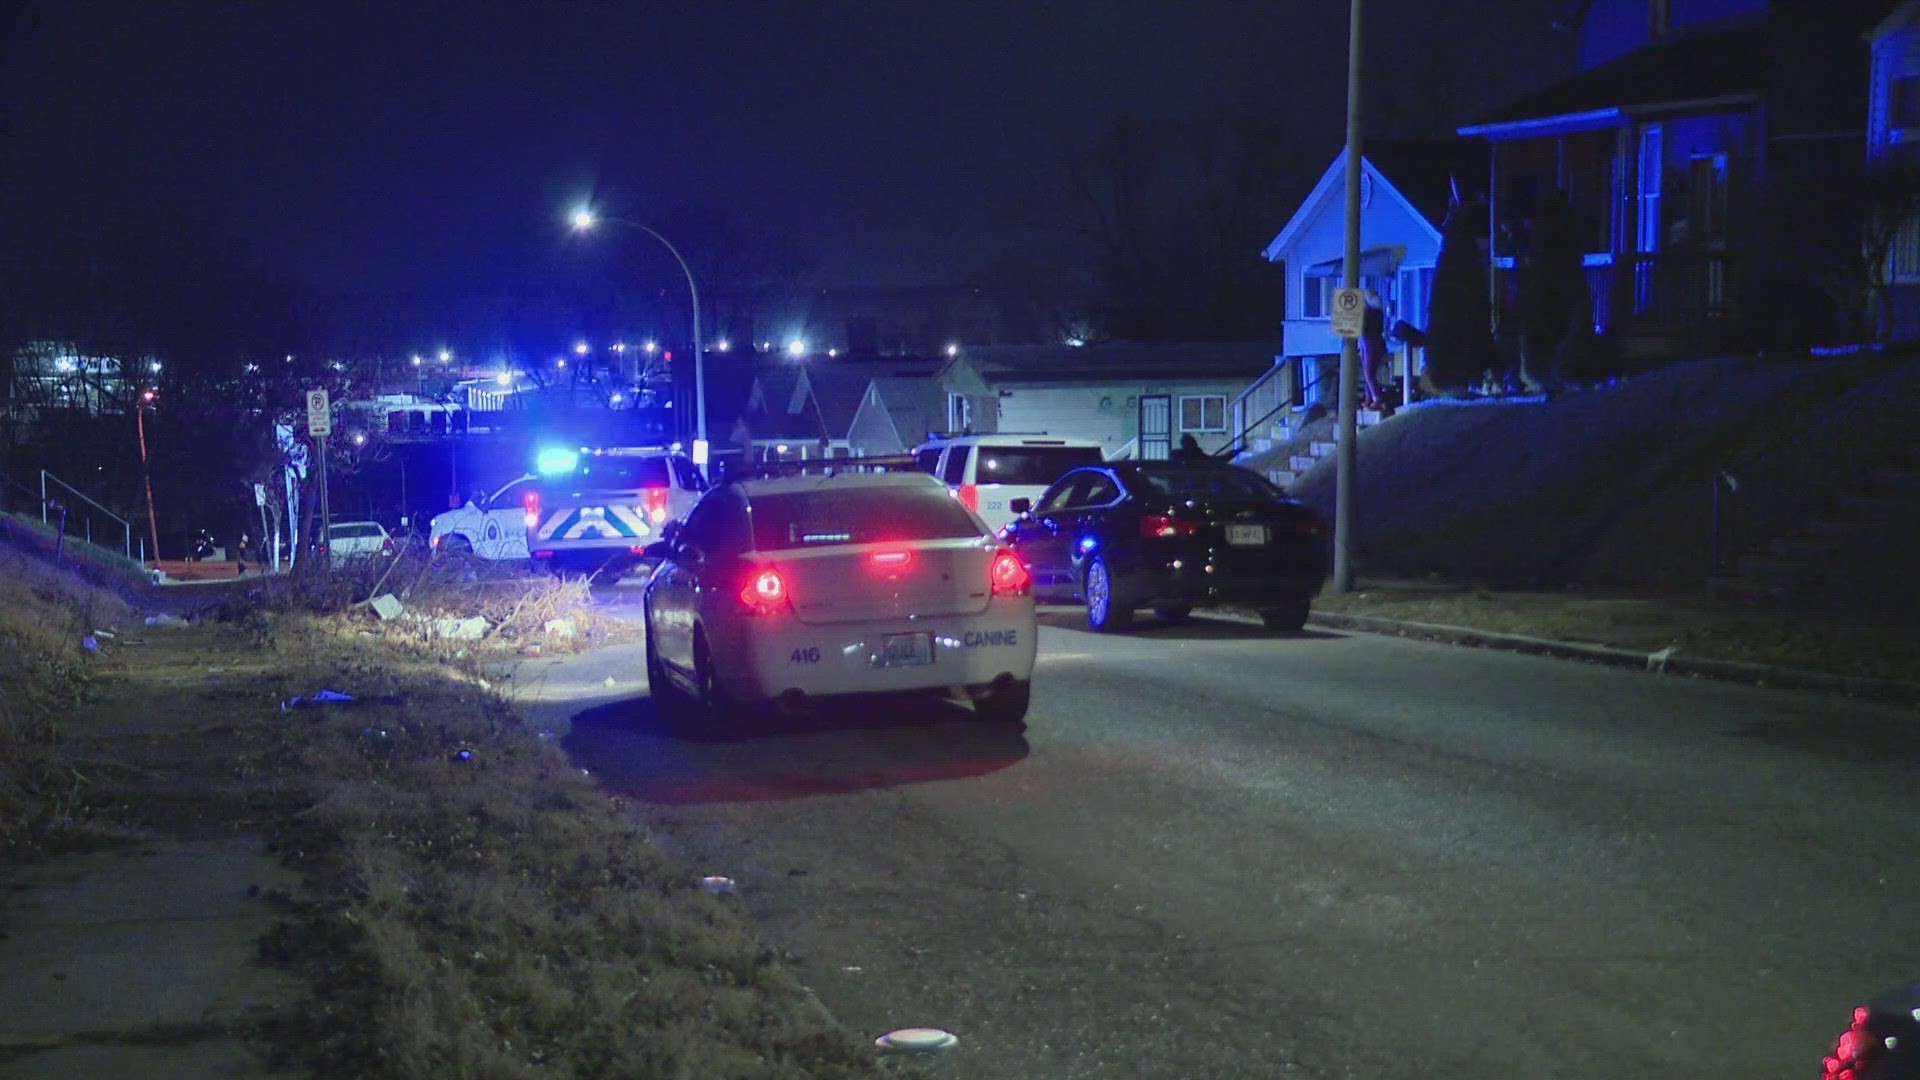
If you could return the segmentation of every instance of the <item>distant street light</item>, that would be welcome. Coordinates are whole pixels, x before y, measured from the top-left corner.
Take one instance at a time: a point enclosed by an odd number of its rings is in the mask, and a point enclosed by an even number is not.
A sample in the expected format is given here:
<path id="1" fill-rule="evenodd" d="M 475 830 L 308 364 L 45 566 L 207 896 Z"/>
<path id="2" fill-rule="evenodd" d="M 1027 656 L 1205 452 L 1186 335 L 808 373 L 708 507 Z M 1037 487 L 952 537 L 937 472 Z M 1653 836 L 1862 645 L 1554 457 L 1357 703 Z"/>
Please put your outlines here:
<path id="1" fill-rule="evenodd" d="M 575 344 L 574 349 L 575 355 L 586 356 L 590 351 L 590 347 L 588 343 L 584 341 L 580 341 Z"/>
<path id="2" fill-rule="evenodd" d="M 601 220 L 638 230 L 651 236 L 662 244 L 680 265 L 689 287 L 691 300 L 695 365 L 696 405 L 695 413 L 697 445 L 695 449 L 695 463 L 704 465 L 707 447 L 706 404 L 702 339 L 698 289 L 692 272 L 677 248 L 661 234 L 648 226 L 622 218 L 600 218 L 588 208 L 581 208 L 573 214 L 571 220 L 575 230 L 581 232 L 591 231 Z"/>
<path id="3" fill-rule="evenodd" d="M 513 381 L 511 373 L 507 371 L 502 371 L 496 375 L 496 381 L 499 386 L 511 386 Z"/>
<path id="4" fill-rule="evenodd" d="M 567 360 L 563 357 L 556 357 L 555 362 L 558 368 L 563 369 L 567 368 Z"/>
<path id="5" fill-rule="evenodd" d="M 945 347 L 945 352 L 948 357 L 956 357 L 959 351 L 959 345 L 956 343 L 950 343 Z"/>
<path id="6" fill-rule="evenodd" d="M 418 367 L 422 366 L 423 360 L 421 356 L 416 354 L 411 357 L 411 362 L 412 366 Z"/>
<path id="7" fill-rule="evenodd" d="M 724 353 L 730 351 L 730 341 L 726 339 L 721 339 L 716 345 L 717 351 Z"/>
<path id="8" fill-rule="evenodd" d="M 790 355 L 797 358 L 802 357 L 806 354 L 806 345 L 804 341 L 800 339 L 796 339 L 788 343 L 788 351 Z"/>
<path id="9" fill-rule="evenodd" d="M 658 347 L 656 341 L 648 340 L 643 347 L 644 351 L 649 354 L 656 352 Z"/>
<path id="10" fill-rule="evenodd" d="M 451 361 L 452 355 L 451 351 L 443 349 L 439 352 L 438 357 L 441 363 L 446 363 Z"/>

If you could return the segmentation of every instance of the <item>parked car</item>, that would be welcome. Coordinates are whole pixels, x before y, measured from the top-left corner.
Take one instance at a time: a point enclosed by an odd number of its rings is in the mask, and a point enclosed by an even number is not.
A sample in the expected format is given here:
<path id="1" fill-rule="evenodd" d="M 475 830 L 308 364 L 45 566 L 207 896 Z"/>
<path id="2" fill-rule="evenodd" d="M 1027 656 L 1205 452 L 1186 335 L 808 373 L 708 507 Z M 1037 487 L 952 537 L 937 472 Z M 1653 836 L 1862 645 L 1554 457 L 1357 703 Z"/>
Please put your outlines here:
<path id="1" fill-rule="evenodd" d="M 378 521 L 356 521 L 334 522 L 328 527 L 326 537 L 318 544 L 318 550 L 328 555 L 330 564 L 337 566 L 354 559 L 392 553 L 394 546 L 393 538 Z"/>
<path id="2" fill-rule="evenodd" d="M 522 526 L 531 558 L 556 570 L 596 571 L 611 564 L 617 568 L 636 564 L 667 524 L 684 520 L 709 487 L 690 457 L 664 447 L 545 452 L 541 456 L 540 474 L 522 496 Z"/>
<path id="3" fill-rule="evenodd" d="M 1822 1080 L 1920 1080 L 1920 980 L 1891 991 L 1868 1004 L 1854 1008 L 1851 1025 L 1838 1036 L 1834 1048 L 1822 1059 Z"/>
<path id="4" fill-rule="evenodd" d="M 492 561 L 526 560 L 528 556 L 525 497 L 537 479 L 529 474 L 517 478 L 488 495 L 478 495 L 459 508 L 436 515 L 431 521 L 428 544 L 435 553 L 455 556 L 468 554 Z"/>
<path id="5" fill-rule="evenodd" d="M 1015 499 L 1037 500 L 1050 484 L 1072 468 L 1102 462 L 1104 454 L 1100 443 L 1090 440 L 1004 433 L 988 435 L 964 435 L 933 438 L 912 451 L 918 467 L 942 480 L 961 502 L 997 531 L 1015 517 L 1010 503 Z"/>
<path id="6" fill-rule="evenodd" d="M 1268 629 L 1300 630 L 1328 568 L 1327 528 L 1316 514 L 1252 471 L 1218 462 L 1126 462 L 1077 469 L 1060 478 L 1031 506 L 1025 498 L 1014 500 L 1015 519 L 1000 534 L 1029 566 L 1040 599 L 1085 603 L 1089 627 L 1100 632 L 1128 627 L 1137 609 L 1152 608 L 1163 620 L 1184 620 L 1196 604 L 1229 605 L 1258 611 Z"/>
<path id="7" fill-rule="evenodd" d="M 711 491 L 663 546 L 663 560 L 645 591 L 646 667 L 655 704 L 670 721 L 723 727 L 769 699 L 795 706 L 818 696 L 913 692 L 964 696 L 984 722 L 1013 723 L 1026 716 L 1037 643 L 1029 576 L 1021 561 L 936 481 L 913 470 L 884 474 L 794 475 L 736 480 Z"/>

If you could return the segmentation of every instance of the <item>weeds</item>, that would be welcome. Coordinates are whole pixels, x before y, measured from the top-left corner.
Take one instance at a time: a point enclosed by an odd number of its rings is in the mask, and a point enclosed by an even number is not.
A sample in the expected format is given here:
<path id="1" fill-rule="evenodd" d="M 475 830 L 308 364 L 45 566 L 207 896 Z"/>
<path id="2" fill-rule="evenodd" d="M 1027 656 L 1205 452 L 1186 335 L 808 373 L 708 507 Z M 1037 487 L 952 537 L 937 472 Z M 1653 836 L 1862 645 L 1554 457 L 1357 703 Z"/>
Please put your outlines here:
<path id="1" fill-rule="evenodd" d="M 87 833 L 71 774 L 59 768 L 56 755 L 62 715 L 78 704 L 90 681 L 89 660 L 81 641 L 95 630 L 124 620 L 131 612 L 118 596 L 95 588 L 71 571 L 60 569 L 0 542 L 0 862 L 33 858 Z"/>
<path id="2" fill-rule="evenodd" d="M 756 944 L 732 902 L 699 889 L 690 874 L 663 861 L 643 833 L 551 744 L 529 733 L 502 700 L 445 670 L 420 664 L 378 688 L 405 702 L 310 714 L 287 733 L 294 764 L 313 801 L 278 841 L 311 885 L 270 945 L 269 954 L 306 970 L 317 982 L 314 1006 L 279 1018 L 278 1036 L 305 1068 L 356 1075 L 513 1076 L 554 1075 L 754 1077 L 875 1076 L 871 1053 L 822 1018 L 774 955 Z"/>

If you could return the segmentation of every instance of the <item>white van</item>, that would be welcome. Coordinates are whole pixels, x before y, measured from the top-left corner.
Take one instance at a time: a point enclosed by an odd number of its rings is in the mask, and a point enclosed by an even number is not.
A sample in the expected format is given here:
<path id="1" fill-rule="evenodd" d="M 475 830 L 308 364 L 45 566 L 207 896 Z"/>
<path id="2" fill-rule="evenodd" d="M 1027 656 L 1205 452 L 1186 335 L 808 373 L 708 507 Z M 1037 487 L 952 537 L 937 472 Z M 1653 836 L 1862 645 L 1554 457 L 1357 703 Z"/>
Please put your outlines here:
<path id="1" fill-rule="evenodd" d="M 995 533 L 1014 518 L 1009 501 L 1023 497 L 1036 502 L 1044 490 L 1068 470 L 1104 461 L 1103 447 L 1098 441 L 1011 433 L 934 437 L 913 450 L 916 466 L 942 480 L 967 508 L 978 514 Z"/>

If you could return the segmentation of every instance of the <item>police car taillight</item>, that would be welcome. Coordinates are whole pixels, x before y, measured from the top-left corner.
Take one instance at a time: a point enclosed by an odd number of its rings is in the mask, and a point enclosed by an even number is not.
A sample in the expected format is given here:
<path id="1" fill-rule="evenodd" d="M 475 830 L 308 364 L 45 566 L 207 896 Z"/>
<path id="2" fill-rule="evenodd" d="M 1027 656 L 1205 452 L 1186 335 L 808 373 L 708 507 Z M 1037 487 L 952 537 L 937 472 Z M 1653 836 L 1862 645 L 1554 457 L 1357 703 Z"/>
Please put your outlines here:
<path id="1" fill-rule="evenodd" d="M 644 506 L 647 520 L 656 525 L 665 521 L 668 514 L 667 506 L 669 491 L 663 487 L 651 487 L 644 489 Z"/>
<path id="2" fill-rule="evenodd" d="M 970 511 L 977 513 L 979 509 L 978 491 L 976 485 L 970 484 L 963 484 L 958 489 L 957 496 L 962 505 Z"/>
<path id="3" fill-rule="evenodd" d="M 1857 1080 L 1882 1052 L 1884 1044 L 1870 1029 L 1871 1011 L 1865 1006 L 1854 1009 L 1852 1026 L 1840 1035 L 1834 1051 L 1823 1059 L 1823 1080 Z"/>
<path id="4" fill-rule="evenodd" d="M 540 497 L 537 491 L 530 491 L 525 495 L 524 502 L 526 508 L 525 519 L 526 528 L 533 529 L 538 527 L 540 510 Z"/>
<path id="5" fill-rule="evenodd" d="M 1016 553 L 1004 548 L 995 553 L 990 566 L 990 578 L 992 593 L 996 595 L 1020 595 L 1025 593 L 1030 585 L 1031 579 L 1030 573 Z"/>
<path id="6" fill-rule="evenodd" d="M 740 593 L 741 601 L 756 613 L 765 613 L 786 605 L 789 601 L 788 588 L 783 576 L 771 567 L 756 571 L 750 576 Z"/>

